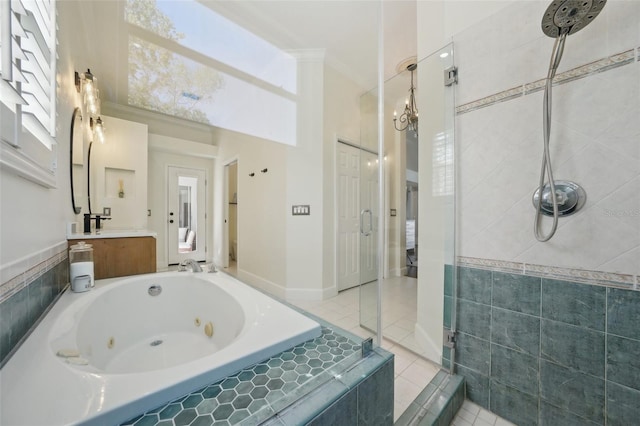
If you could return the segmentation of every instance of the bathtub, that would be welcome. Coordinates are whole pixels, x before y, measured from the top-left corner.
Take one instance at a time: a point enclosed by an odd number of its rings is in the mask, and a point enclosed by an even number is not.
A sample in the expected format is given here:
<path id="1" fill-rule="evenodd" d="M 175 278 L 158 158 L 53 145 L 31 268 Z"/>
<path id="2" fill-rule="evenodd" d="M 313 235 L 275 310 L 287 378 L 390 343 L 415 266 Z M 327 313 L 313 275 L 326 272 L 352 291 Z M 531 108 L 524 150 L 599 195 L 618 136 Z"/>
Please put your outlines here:
<path id="1" fill-rule="evenodd" d="M 305 341 L 320 335 L 320 326 L 316 322 L 223 273 L 170 272 L 96 281 L 96 289 L 85 293 L 65 292 L 38 326 L 0 372 L 1 399 L 0 425 L 43 425 L 88 423 L 117 424 L 158 405 L 214 382 Z"/>

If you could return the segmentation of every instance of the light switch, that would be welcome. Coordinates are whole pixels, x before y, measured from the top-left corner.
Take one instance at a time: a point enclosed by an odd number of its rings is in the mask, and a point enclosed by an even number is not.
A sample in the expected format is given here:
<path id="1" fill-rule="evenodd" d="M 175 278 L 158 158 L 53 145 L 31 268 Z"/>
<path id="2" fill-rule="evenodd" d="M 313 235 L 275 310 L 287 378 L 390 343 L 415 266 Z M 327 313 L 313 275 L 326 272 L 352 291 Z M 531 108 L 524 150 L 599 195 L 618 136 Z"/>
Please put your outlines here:
<path id="1" fill-rule="evenodd" d="M 293 205 L 292 208 L 292 215 L 310 215 L 310 205 Z"/>

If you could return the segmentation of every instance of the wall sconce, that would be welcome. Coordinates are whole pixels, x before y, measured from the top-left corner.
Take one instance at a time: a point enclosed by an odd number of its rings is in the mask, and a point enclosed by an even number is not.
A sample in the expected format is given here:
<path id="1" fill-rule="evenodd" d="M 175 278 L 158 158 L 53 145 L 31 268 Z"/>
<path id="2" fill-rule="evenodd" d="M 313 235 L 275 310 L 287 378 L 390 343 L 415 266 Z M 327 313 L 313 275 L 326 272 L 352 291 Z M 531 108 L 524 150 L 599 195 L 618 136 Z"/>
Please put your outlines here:
<path id="1" fill-rule="evenodd" d="M 105 141 L 105 131 L 102 120 L 99 116 L 97 119 L 93 120 L 93 118 L 90 119 L 90 125 L 94 136 L 94 140 L 95 140 L 99 141 L 102 145 Z"/>
<path id="2" fill-rule="evenodd" d="M 97 84 L 97 79 L 88 68 L 86 73 L 78 73 L 77 70 L 74 74 L 74 80 L 77 91 L 82 94 L 86 114 L 89 118 L 89 126 L 95 140 L 97 140 L 104 145 L 105 139 L 105 133 L 102 118 L 99 116 L 100 112 L 100 103 L 99 92 Z"/>
<path id="3" fill-rule="evenodd" d="M 97 78 L 88 70 L 84 73 L 75 72 L 75 83 L 77 91 L 83 95 L 83 99 L 88 115 L 95 116 L 100 114 L 100 105 L 99 92 L 97 86 Z"/>

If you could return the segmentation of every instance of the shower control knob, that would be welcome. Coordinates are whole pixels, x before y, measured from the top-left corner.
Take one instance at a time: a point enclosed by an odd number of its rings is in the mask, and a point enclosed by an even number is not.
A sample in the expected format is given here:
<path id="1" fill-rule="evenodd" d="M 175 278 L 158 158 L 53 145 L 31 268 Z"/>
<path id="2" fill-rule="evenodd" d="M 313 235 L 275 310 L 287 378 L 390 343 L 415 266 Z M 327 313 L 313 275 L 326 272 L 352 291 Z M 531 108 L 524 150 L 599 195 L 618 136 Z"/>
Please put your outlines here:
<path id="1" fill-rule="evenodd" d="M 583 207 L 586 201 L 586 193 L 582 187 L 574 182 L 568 181 L 554 181 L 559 216 L 568 216 L 576 212 Z M 542 197 L 540 197 L 540 189 L 538 188 L 534 193 L 532 199 L 534 207 L 537 207 L 540 198 L 542 199 L 541 208 L 541 213 L 548 216 L 553 216 L 553 202 L 549 185 L 545 183 L 542 193 Z"/>
<path id="2" fill-rule="evenodd" d="M 556 201 L 559 205 L 563 205 L 567 202 L 569 197 L 568 197 L 567 193 L 559 189 L 556 189 Z M 543 204 L 552 204 L 551 193 L 551 191 L 545 187 L 545 192 L 544 190 L 542 198 L 543 200 Z"/>

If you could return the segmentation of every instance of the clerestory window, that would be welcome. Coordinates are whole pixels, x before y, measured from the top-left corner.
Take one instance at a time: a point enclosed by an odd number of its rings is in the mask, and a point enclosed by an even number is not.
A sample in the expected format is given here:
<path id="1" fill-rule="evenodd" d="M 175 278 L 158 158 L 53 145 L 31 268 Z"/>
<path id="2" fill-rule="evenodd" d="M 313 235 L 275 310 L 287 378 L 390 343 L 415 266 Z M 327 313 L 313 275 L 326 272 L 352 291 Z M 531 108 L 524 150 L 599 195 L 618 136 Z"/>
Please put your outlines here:
<path id="1" fill-rule="evenodd" d="M 217 13 L 207 5 L 193 0 L 176 1 L 158 0 L 127 0 L 124 15 L 128 30 L 128 101 L 129 105 L 215 126 L 290 145 L 296 145 L 297 62 L 294 57 Z"/>

